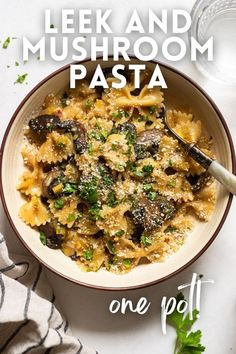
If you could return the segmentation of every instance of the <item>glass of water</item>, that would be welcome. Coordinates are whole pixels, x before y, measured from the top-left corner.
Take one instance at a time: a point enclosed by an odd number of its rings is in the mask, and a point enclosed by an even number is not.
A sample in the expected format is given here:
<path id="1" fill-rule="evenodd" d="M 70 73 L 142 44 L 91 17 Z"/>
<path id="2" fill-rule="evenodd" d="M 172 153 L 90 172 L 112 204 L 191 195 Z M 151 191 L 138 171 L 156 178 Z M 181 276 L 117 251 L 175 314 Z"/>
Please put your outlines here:
<path id="1" fill-rule="evenodd" d="M 218 81 L 232 85 L 236 85 L 236 0 L 197 0 L 192 10 L 191 16 L 192 18 L 192 26 L 189 34 L 197 40 L 200 44 L 204 44 L 208 39 L 209 37 L 213 36 L 214 46 L 214 57 L 213 61 L 207 61 L 207 53 L 199 55 L 196 62 L 197 67 L 206 75 Z"/>

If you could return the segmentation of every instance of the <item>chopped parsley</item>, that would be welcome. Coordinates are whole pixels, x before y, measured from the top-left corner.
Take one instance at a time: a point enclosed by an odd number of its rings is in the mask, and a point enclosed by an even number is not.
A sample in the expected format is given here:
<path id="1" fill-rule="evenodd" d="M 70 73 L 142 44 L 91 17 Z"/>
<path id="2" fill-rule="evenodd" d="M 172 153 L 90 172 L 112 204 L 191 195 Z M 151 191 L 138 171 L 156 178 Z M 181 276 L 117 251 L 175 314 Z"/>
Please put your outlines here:
<path id="1" fill-rule="evenodd" d="M 149 120 L 149 116 L 147 115 L 139 115 L 138 118 L 138 122 L 145 122 Z"/>
<path id="2" fill-rule="evenodd" d="M 92 138 L 96 140 L 96 141 L 100 141 L 105 142 L 107 138 L 108 134 L 108 132 L 104 131 L 92 130 L 90 134 L 90 138 Z"/>
<path id="3" fill-rule="evenodd" d="M 137 168 L 136 164 L 130 161 L 128 161 L 127 166 L 127 167 L 130 171 L 134 173 L 135 171 L 136 173 Z"/>
<path id="4" fill-rule="evenodd" d="M 115 234 L 115 236 L 119 237 L 125 234 L 125 231 L 121 229 L 122 230 L 118 230 Z"/>
<path id="5" fill-rule="evenodd" d="M 155 201 L 157 196 L 157 192 L 153 191 L 150 191 L 147 196 L 149 197 L 147 198 L 151 201 Z"/>
<path id="6" fill-rule="evenodd" d="M 113 127 L 110 132 L 111 136 L 112 134 L 116 134 L 120 132 L 119 131 L 116 127 Z"/>
<path id="7" fill-rule="evenodd" d="M 44 232 L 40 231 L 40 240 L 43 245 L 46 245 L 46 236 Z"/>
<path id="8" fill-rule="evenodd" d="M 126 138 L 129 145 L 133 145 L 136 141 L 137 135 L 135 132 L 131 131 L 127 131 L 126 134 Z"/>
<path id="9" fill-rule="evenodd" d="M 93 251 L 94 250 L 90 249 L 88 250 L 87 250 L 83 252 L 83 257 L 88 261 L 92 260 L 93 256 Z"/>
<path id="10" fill-rule="evenodd" d="M 130 259 L 123 259 L 123 264 L 126 268 L 130 268 L 131 264 L 132 264 L 132 260 Z"/>
<path id="11" fill-rule="evenodd" d="M 87 101 L 85 103 L 85 107 L 86 109 L 90 109 L 93 105 L 93 101 L 89 99 L 87 99 Z"/>
<path id="12" fill-rule="evenodd" d="M 111 186 L 113 184 L 113 180 L 107 175 L 106 174 L 103 178 L 103 183 L 107 186 Z"/>
<path id="13" fill-rule="evenodd" d="M 107 186 L 111 186 L 113 183 L 113 181 L 108 172 L 103 166 L 99 166 L 98 169 L 99 174 L 102 176 L 102 180 L 103 184 L 105 184 Z"/>
<path id="14" fill-rule="evenodd" d="M 156 113 L 157 109 L 157 107 L 155 106 L 150 106 L 149 109 L 149 113 L 152 115 Z"/>
<path id="15" fill-rule="evenodd" d="M 2 46 L 3 49 L 7 49 L 10 43 L 10 37 L 7 37 L 3 43 Z"/>
<path id="16" fill-rule="evenodd" d="M 98 191 L 97 180 L 94 176 L 89 180 L 82 181 L 79 187 L 79 194 L 81 198 L 92 204 L 96 203 L 98 200 Z"/>
<path id="17" fill-rule="evenodd" d="M 21 84 L 24 83 L 24 82 L 26 79 L 28 75 L 27 73 L 26 73 L 22 75 L 18 75 L 18 77 L 16 81 L 15 80 L 15 85 L 17 83 Z"/>
<path id="18" fill-rule="evenodd" d="M 146 154 L 144 148 L 141 144 L 136 144 L 135 148 L 135 152 L 137 159 L 142 159 L 145 155 Z"/>
<path id="19" fill-rule="evenodd" d="M 95 204 L 91 206 L 88 210 L 89 213 L 92 220 L 101 220 L 103 219 L 100 213 L 101 211 L 101 206 L 97 203 L 95 203 Z"/>
<path id="20" fill-rule="evenodd" d="M 115 248 L 114 243 L 110 240 L 108 240 L 107 245 L 108 250 L 110 253 L 114 255 L 115 253 Z"/>
<path id="21" fill-rule="evenodd" d="M 172 188 L 175 188 L 176 186 L 176 181 L 174 180 L 172 180 L 168 182 L 167 185 Z"/>
<path id="22" fill-rule="evenodd" d="M 140 177 L 145 177 L 150 176 L 153 171 L 154 167 L 151 165 L 144 165 L 141 170 L 138 170 L 136 164 L 131 162 L 129 162 L 127 166 L 128 168 L 135 176 Z"/>
<path id="23" fill-rule="evenodd" d="M 144 183 L 143 188 L 145 192 L 149 192 L 153 190 L 152 185 L 149 183 L 146 184 L 145 185 Z"/>
<path id="24" fill-rule="evenodd" d="M 110 191 L 108 194 L 107 198 L 107 202 L 108 206 L 112 207 L 112 208 L 116 206 L 117 206 L 118 203 L 115 192 L 114 191 Z"/>
<path id="25" fill-rule="evenodd" d="M 111 148 L 113 151 L 117 151 L 119 146 L 119 143 L 112 143 Z"/>
<path id="26" fill-rule="evenodd" d="M 99 167 L 98 165 L 98 171 L 99 173 L 102 177 L 106 175 L 107 171 L 106 173 L 106 168 L 104 166 L 100 165 Z"/>
<path id="27" fill-rule="evenodd" d="M 120 109 L 117 111 L 112 113 L 112 117 L 115 118 L 123 118 L 123 117 L 127 118 L 129 117 L 129 113 L 127 111 Z"/>
<path id="28" fill-rule="evenodd" d="M 53 130 L 53 125 L 51 124 L 47 124 L 47 128 L 49 132 L 52 132 Z"/>
<path id="29" fill-rule="evenodd" d="M 63 207 L 65 203 L 64 199 L 60 198 L 58 200 L 57 198 L 54 202 L 54 206 L 56 209 L 60 209 L 63 208 Z"/>
<path id="30" fill-rule="evenodd" d="M 89 143 L 88 146 L 88 154 L 91 155 L 93 154 L 93 147 L 92 143 Z"/>
<path id="31" fill-rule="evenodd" d="M 153 171 L 153 169 L 154 169 L 152 165 L 147 165 L 143 166 L 142 170 L 145 174 L 145 176 L 149 176 Z"/>
<path id="32" fill-rule="evenodd" d="M 144 234 L 142 234 L 140 240 L 141 243 L 146 247 L 151 245 L 152 243 L 151 239 L 147 236 Z"/>
<path id="33" fill-rule="evenodd" d="M 72 183 L 66 182 L 64 185 L 62 192 L 69 195 L 70 194 L 71 194 L 78 191 L 78 185 L 74 183 Z"/>
<path id="34" fill-rule="evenodd" d="M 177 227 L 173 226 L 171 226 L 169 225 L 165 230 L 164 232 L 167 233 L 172 233 L 178 230 Z"/>
<path id="35" fill-rule="evenodd" d="M 69 223 L 75 221 L 76 219 L 76 215 L 73 213 L 72 213 L 68 215 L 67 220 Z"/>

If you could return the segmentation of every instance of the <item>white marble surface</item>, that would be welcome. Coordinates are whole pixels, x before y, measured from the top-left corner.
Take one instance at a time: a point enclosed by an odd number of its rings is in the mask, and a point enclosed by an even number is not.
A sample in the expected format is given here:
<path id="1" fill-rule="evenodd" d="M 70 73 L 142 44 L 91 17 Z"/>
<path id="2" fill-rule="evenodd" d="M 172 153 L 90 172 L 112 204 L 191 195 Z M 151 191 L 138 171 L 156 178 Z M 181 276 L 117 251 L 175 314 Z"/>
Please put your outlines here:
<path id="1" fill-rule="evenodd" d="M 236 280 L 234 274 L 236 266 L 236 239 L 235 234 L 236 222 L 235 218 L 236 206 L 234 201 L 228 217 L 219 235 L 213 244 L 198 261 L 179 275 L 164 283 L 141 290 L 119 293 L 90 290 L 70 283 L 47 271 L 48 278 L 75 334 L 88 346 L 96 348 L 100 354 L 139 354 L 143 353 L 154 354 L 171 354 L 173 350 L 173 344 L 174 332 L 169 328 L 167 337 L 162 335 L 160 324 L 160 302 L 163 295 L 174 296 L 177 292 L 177 286 L 191 279 L 192 272 L 203 273 L 205 278 L 215 279 L 215 285 L 207 285 L 203 288 L 201 316 L 196 326 L 203 330 L 203 341 L 207 348 L 206 353 L 211 354 L 221 354 L 236 353 Z M 77 8 L 84 8 L 109 7 L 114 9 L 114 22 L 119 33 L 119 24 L 135 6 L 145 11 L 148 7 L 155 9 L 162 8 L 182 8 L 190 10 L 193 4 L 193 0 L 148 0 L 137 6 L 138 1 L 91 0 L 85 1 L 45 0 L 37 1 L 17 0 L 5 1 L 1 0 L 0 5 L 0 40 L 4 40 L 8 36 L 14 36 L 20 38 L 25 35 L 35 39 L 43 34 L 43 9 L 48 8 L 54 9 L 56 14 L 53 24 L 57 23 L 60 9 L 72 7 Z M 40 63 L 35 57 L 24 65 L 20 57 L 20 39 L 15 39 L 6 51 L 0 47 L 0 76 L 1 80 L 0 91 L 0 139 L 14 111 L 27 92 L 44 77 L 62 64 L 56 63 L 49 60 L 45 63 Z M 235 102 L 235 89 L 207 81 L 187 59 L 174 65 L 193 78 L 209 93 L 221 110 L 228 124 L 235 142 L 236 135 Z M 147 314 L 143 316 L 129 313 L 125 315 L 111 315 L 107 309 L 112 299 L 125 297 L 134 301 L 138 300 L 141 296 L 145 296 L 151 302 L 151 306 Z M 0 230 L 6 237 L 10 251 L 21 253 L 26 252 L 11 229 L 1 207 L 0 214 Z M 28 73 L 28 85 L 14 85 L 17 74 Z M 19 68 L 14 65 L 16 60 L 20 62 Z"/>

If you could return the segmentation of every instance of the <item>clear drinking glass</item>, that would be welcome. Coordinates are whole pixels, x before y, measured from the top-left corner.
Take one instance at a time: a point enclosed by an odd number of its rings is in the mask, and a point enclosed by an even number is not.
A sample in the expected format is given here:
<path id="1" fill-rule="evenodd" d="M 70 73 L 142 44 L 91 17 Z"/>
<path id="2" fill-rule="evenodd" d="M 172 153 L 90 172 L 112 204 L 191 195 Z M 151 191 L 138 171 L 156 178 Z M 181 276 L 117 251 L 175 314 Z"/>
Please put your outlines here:
<path id="1" fill-rule="evenodd" d="M 205 74 L 221 82 L 232 85 L 236 85 L 236 0 L 197 0 L 192 10 L 191 16 L 192 18 L 192 26 L 189 35 L 194 37 L 201 44 L 205 43 L 209 37 L 213 36 L 214 46 L 214 61 L 207 61 L 206 55 L 202 54 L 198 56 L 196 63 L 197 67 Z"/>

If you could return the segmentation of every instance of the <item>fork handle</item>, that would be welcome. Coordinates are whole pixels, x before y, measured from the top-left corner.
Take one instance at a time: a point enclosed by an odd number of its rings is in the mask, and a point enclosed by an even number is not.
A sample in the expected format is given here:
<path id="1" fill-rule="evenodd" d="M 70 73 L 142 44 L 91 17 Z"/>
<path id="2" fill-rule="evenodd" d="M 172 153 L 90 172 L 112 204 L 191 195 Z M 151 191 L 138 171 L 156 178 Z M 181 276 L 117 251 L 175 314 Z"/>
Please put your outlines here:
<path id="1" fill-rule="evenodd" d="M 236 195 L 236 176 L 230 172 L 218 162 L 215 160 L 213 160 L 208 169 L 209 173 L 218 180 L 221 184 L 225 186 L 227 190 L 231 192 L 234 195 Z"/>
<path id="2" fill-rule="evenodd" d="M 190 156 L 202 166 L 217 180 L 223 185 L 224 185 L 226 189 L 234 195 L 236 195 L 236 176 L 230 172 L 218 162 L 217 161 L 212 159 L 208 156 L 194 144 L 187 144 L 185 147 L 189 156 Z"/>

